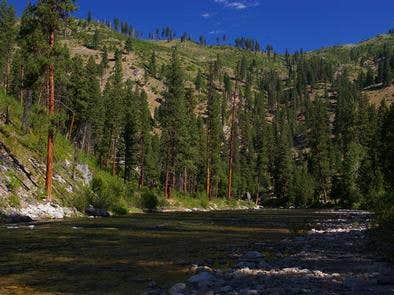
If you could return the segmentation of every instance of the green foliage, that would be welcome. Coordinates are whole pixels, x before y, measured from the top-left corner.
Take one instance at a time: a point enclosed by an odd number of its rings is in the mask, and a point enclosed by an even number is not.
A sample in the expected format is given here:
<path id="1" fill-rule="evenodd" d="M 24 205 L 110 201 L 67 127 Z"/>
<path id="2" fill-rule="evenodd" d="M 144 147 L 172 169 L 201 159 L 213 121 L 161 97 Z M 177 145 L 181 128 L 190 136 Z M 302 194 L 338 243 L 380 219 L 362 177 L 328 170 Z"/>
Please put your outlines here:
<path id="1" fill-rule="evenodd" d="M 73 206 L 83 213 L 89 205 L 91 205 L 96 208 L 109 210 L 117 215 L 124 215 L 128 213 L 128 205 L 126 201 L 126 187 L 121 179 L 100 171 L 96 173 L 90 187 L 83 187 L 76 191 L 70 201 L 70 205 Z"/>
<path id="2" fill-rule="evenodd" d="M 20 199 L 18 195 L 14 193 L 13 193 L 9 196 L 8 201 L 8 205 L 13 208 L 19 208 L 21 205 Z"/>
<path id="3" fill-rule="evenodd" d="M 293 176 L 291 184 L 290 183 L 289 194 L 290 204 L 294 204 L 296 207 L 303 208 L 310 206 L 314 202 L 315 192 L 315 186 L 316 188 L 315 182 L 313 178 L 309 173 L 306 167 L 296 167 L 294 173 L 293 171 Z"/>
<path id="4" fill-rule="evenodd" d="M 99 48 L 101 43 L 101 39 L 100 32 L 99 30 L 96 30 L 92 36 L 88 36 L 88 40 L 86 40 L 85 45 L 87 48 L 91 49 L 95 49 L 95 50 Z"/>
<path id="5" fill-rule="evenodd" d="M 376 220 L 379 225 L 383 227 L 383 229 L 388 230 L 392 233 L 394 233 L 394 192 L 390 191 L 392 192 L 387 192 L 376 197 L 376 199 L 374 203 L 374 209 L 376 216 Z"/>
<path id="6" fill-rule="evenodd" d="M 10 172 L 8 172 L 6 176 L 8 178 L 7 185 L 7 186 L 10 191 L 15 193 L 19 187 L 21 187 L 22 184 L 20 180 L 14 174 Z"/>
<path id="7" fill-rule="evenodd" d="M 144 209 L 152 210 L 157 209 L 157 208 L 159 204 L 159 200 L 157 196 L 157 195 L 153 192 L 146 191 L 148 192 L 143 192 L 141 196 L 141 207 Z"/>

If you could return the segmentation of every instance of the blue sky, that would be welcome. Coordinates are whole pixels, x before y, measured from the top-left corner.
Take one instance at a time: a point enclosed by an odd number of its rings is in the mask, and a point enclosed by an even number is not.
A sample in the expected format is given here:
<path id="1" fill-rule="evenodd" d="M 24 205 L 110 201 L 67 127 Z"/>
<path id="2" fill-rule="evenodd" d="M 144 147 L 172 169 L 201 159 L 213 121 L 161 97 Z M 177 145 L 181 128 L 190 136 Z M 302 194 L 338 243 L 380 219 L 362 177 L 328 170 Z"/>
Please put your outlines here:
<path id="1" fill-rule="evenodd" d="M 268 43 L 273 45 L 276 50 L 282 52 L 287 48 L 292 51 L 302 48 L 308 50 L 339 44 L 354 43 L 385 32 L 394 27 L 394 0 L 245 0 L 102 0 L 78 0 L 77 4 L 80 9 L 76 14 L 84 18 L 90 9 L 96 19 L 112 19 L 116 17 L 127 21 L 146 35 L 157 27 L 172 26 L 178 35 L 185 31 L 190 33 L 196 38 L 201 35 L 206 36 L 212 43 L 219 36 L 226 34 L 230 40 L 236 37 L 244 36 L 258 40 L 264 46 Z M 28 0 L 9 0 L 17 9 L 19 14 Z"/>

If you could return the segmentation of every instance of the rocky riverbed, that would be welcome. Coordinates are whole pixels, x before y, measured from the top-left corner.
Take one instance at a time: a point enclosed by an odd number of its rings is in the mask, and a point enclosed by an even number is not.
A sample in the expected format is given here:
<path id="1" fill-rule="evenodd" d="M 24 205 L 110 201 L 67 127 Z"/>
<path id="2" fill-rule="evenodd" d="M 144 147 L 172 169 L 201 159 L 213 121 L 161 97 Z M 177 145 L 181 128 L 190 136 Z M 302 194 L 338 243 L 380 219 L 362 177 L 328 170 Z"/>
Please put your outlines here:
<path id="1" fill-rule="evenodd" d="M 297 232 L 293 235 L 275 243 L 258 242 L 251 246 L 251 251 L 239 254 L 235 248 L 233 253 L 228 253 L 230 259 L 237 258 L 234 266 L 228 269 L 216 269 L 209 266 L 192 265 L 190 269 L 193 275 L 184 282 L 178 283 L 168 290 L 164 290 L 151 283 L 150 288 L 144 295 L 168 294 L 172 295 L 191 294 L 201 295 L 230 294 L 250 295 L 259 294 L 394 294 L 394 268 L 379 257 L 368 247 L 368 229 L 371 215 L 367 212 L 355 211 L 332 212 L 335 218 L 322 220 L 317 218 L 309 224 L 309 230 L 305 232 Z M 325 210 L 324 214 L 330 213 Z"/>

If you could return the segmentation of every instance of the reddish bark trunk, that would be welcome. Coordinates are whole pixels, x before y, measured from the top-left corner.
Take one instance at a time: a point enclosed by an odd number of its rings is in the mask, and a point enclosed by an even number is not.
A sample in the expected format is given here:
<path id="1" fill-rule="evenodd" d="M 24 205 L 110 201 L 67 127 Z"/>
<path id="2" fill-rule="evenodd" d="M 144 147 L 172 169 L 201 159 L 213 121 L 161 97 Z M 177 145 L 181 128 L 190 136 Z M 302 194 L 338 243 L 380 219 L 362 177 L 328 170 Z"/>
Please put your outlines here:
<path id="1" fill-rule="evenodd" d="M 170 198 L 169 187 L 169 172 L 167 168 L 165 178 L 165 186 L 164 190 L 165 198 L 169 199 Z"/>
<path id="2" fill-rule="evenodd" d="M 53 169 L 53 164 L 54 142 L 54 133 L 53 126 L 50 126 L 48 134 L 47 155 L 46 178 L 46 189 L 47 197 L 48 201 L 52 201 L 52 191 Z M 48 109 L 48 114 L 50 118 L 50 124 L 52 124 L 52 119 L 55 112 L 55 71 L 55 67 L 52 62 L 49 67 L 49 80 L 48 82 L 49 86 Z M 49 44 L 52 51 L 54 46 L 55 40 L 55 35 L 54 31 L 51 31 Z"/>
<path id="3" fill-rule="evenodd" d="M 206 185 L 206 193 L 208 197 L 209 201 L 211 197 L 211 173 L 210 166 L 208 163 L 207 168 L 207 177 L 206 182 L 207 180 Z"/>

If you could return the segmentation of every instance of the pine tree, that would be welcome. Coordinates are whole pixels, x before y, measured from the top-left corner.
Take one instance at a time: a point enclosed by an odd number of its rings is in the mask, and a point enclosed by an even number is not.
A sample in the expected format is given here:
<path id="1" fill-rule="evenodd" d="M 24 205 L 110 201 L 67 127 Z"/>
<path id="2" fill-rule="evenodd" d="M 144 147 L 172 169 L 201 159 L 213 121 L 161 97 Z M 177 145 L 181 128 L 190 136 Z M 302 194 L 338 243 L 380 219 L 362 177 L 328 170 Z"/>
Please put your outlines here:
<path id="1" fill-rule="evenodd" d="M 275 118 L 274 127 L 274 158 L 273 177 L 274 191 L 275 195 L 281 202 L 283 205 L 289 201 L 288 197 L 289 190 L 289 186 L 291 182 L 291 174 L 292 170 L 291 163 L 291 141 L 289 135 L 289 131 L 287 119 L 283 110 L 279 110 Z"/>
<path id="2" fill-rule="evenodd" d="M 87 16 L 87 18 L 86 19 L 89 24 L 92 22 L 92 17 L 93 19 L 91 10 L 89 10 Z"/>
<path id="3" fill-rule="evenodd" d="M 209 199 L 218 194 L 217 193 L 217 189 L 221 172 L 221 159 L 220 155 L 221 149 L 221 144 L 223 136 L 222 134 L 223 126 L 221 125 L 220 112 L 221 109 L 220 104 L 220 99 L 215 89 L 214 82 L 214 65 L 210 63 L 208 82 L 207 114 L 207 157 L 207 174 L 206 172 L 207 185 L 206 192 Z"/>
<path id="4" fill-rule="evenodd" d="M 327 202 L 329 193 L 331 180 L 330 161 L 330 133 L 328 112 L 324 102 L 321 98 L 317 98 L 313 103 L 311 108 L 308 110 L 307 121 L 307 126 L 310 131 L 309 136 L 309 140 L 311 149 L 310 158 L 311 170 L 318 186 L 318 192 L 321 197 L 323 197 L 324 202 Z"/>
<path id="5" fill-rule="evenodd" d="M 137 97 L 137 120 L 139 128 L 138 133 L 138 156 L 139 154 L 138 160 L 140 175 L 138 183 L 139 183 L 139 187 L 143 187 L 145 184 L 146 177 L 145 173 L 148 160 L 147 158 L 148 146 L 150 143 L 150 139 L 152 128 L 152 120 L 151 115 L 148 104 L 146 92 L 142 90 Z"/>
<path id="6" fill-rule="evenodd" d="M 131 37 L 129 37 L 125 42 L 125 50 L 128 54 L 129 53 L 133 51 L 133 41 Z"/>
<path id="7" fill-rule="evenodd" d="M 108 57 L 108 51 L 106 46 L 104 46 L 101 53 L 101 57 L 100 70 L 101 76 L 105 75 L 108 67 L 109 62 Z"/>
<path id="8" fill-rule="evenodd" d="M 385 179 L 388 188 L 392 190 L 394 187 L 394 157 L 393 153 L 394 143 L 394 134 L 393 130 L 394 118 L 394 108 L 393 103 L 387 112 L 383 116 L 381 120 L 380 136 L 381 138 L 381 145 L 379 149 L 380 151 L 380 158 L 382 169 Z"/>
<path id="9" fill-rule="evenodd" d="M 92 40 L 89 46 L 87 46 L 91 49 L 98 49 L 100 45 L 101 39 L 100 33 L 98 29 L 96 29 L 92 37 Z"/>
<path id="10" fill-rule="evenodd" d="M 156 77 L 157 73 L 156 55 L 156 53 L 157 52 L 153 51 L 148 65 L 148 69 L 150 73 L 153 77 Z"/>
<path id="11" fill-rule="evenodd" d="M 241 103 L 239 113 L 240 143 L 239 141 L 240 157 L 239 156 L 240 173 L 240 187 L 239 187 L 241 194 L 254 193 L 258 190 L 255 186 L 255 176 L 256 178 L 254 167 L 256 160 L 253 142 L 255 135 L 256 130 L 253 127 L 253 119 L 254 115 L 253 106 L 254 105 L 250 82 L 245 87 L 244 94 L 241 98 Z"/>
<path id="12" fill-rule="evenodd" d="M 203 85 L 202 86 L 203 82 L 203 79 L 202 74 L 200 69 L 199 69 L 196 76 L 194 83 L 195 87 L 197 91 L 200 91 Z"/>
<path id="13" fill-rule="evenodd" d="M 127 181 L 131 181 L 132 177 L 132 172 L 134 171 L 137 164 L 136 154 L 137 152 L 137 128 L 136 123 L 137 119 L 135 117 L 136 115 L 134 114 L 135 110 L 133 108 L 129 107 L 126 112 L 125 119 L 125 124 L 123 132 L 123 138 L 125 146 L 124 159 L 125 157 L 124 180 Z"/>
<path id="14" fill-rule="evenodd" d="M 312 175 L 308 171 L 307 166 L 301 166 L 299 167 L 294 167 L 292 173 L 293 175 L 290 184 L 289 190 L 289 194 L 290 204 L 294 204 L 297 208 L 305 208 L 313 204 L 313 200 L 315 191 L 315 180 Z"/>
<path id="15" fill-rule="evenodd" d="M 254 170 L 255 172 L 255 177 L 257 198 L 263 197 L 267 196 L 271 189 L 270 160 L 270 155 L 272 152 L 272 131 L 266 120 L 267 111 L 266 106 L 266 100 L 263 93 L 261 91 L 256 97 L 254 106 L 253 127 L 255 131 L 254 144 L 254 149 L 256 153 L 256 158 Z"/>
<path id="16" fill-rule="evenodd" d="M 185 142 L 187 130 L 186 131 L 185 116 L 186 112 L 184 86 L 184 75 L 180 67 L 180 63 L 176 49 L 173 50 L 171 62 L 167 70 L 165 82 L 167 89 L 164 95 L 164 101 L 160 107 L 158 117 L 162 131 L 161 139 L 162 157 L 165 183 L 164 181 L 164 195 L 170 199 L 172 190 L 175 188 L 175 182 L 178 171 L 183 171 L 185 158 L 183 153 L 186 142 Z"/>
<path id="17" fill-rule="evenodd" d="M 15 11 L 13 7 L 8 5 L 6 0 L 1 0 L 0 5 L 0 81 L 6 92 L 9 90 L 10 79 L 11 65 L 11 59 L 13 48 L 15 44 L 16 36 L 16 18 Z"/>
<path id="18" fill-rule="evenodd" d="M 48 111 L 51 122 L 55 113 L 55 69 L 54 60 L 56 52 L 55 50 L 55 35 L 71 12 L 75 9 L 73 0 L 41 0 L 29 8 L 35 22 L 29 24 L 39 26 L 42 31 L 44 39 L 49 40 L 48 45 L 48 59 L 46 63 L 48 70 L 48 86 L 49 90 L 48 107 Z M 48 199 L 52 200 L 52 186 L 53 164 L 54 134 L 54 127 L 50 126 L 48 134 L 47 166 L 46 173 L 46 190 Z"/>

